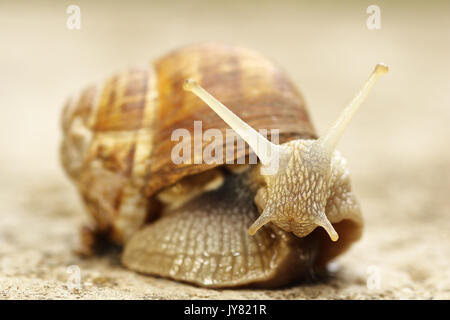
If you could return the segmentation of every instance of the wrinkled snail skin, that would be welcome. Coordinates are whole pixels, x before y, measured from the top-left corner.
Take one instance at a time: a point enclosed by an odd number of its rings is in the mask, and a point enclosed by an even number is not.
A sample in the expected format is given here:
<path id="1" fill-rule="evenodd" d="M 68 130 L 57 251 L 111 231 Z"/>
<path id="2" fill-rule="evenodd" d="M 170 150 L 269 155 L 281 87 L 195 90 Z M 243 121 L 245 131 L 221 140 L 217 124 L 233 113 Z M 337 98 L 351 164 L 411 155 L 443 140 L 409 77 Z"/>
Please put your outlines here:
<path id="1" fill-rule="evenodd" d="M 296 281 L 307 280 L 317 272 L 322 271 L 326 263 L 332 258 L 348 248 L 351 243 L 360 237 L 362 223 L 357 203 L 345 213 L 335 211 L 335 207 L 340 205 L 336 196 L 335 203 L 329 202 L 330 211 L 336 215 L 335 228 L 339 231 L 346 230 L 339 242 L 332 242 L 324 232 L 318 229 L 306 237 L 300 238 L 272 224 L 265 225 L 253 237 L 248 234 L 247 229 L 260 213 L 253 201 L 260 185 L 259 168 L 254 168 L 241 174 L 225 173 L 227 177 L 222 185 L 218 189 L 206 192 L 174 210 L 165 211 L 157 221 L 144 227 L 134 235 L 125 246 L 122 260 L 125 266 L 138 272 L 166 277 L 207 287 L 219 288 L 232 287 L 262 287 L 269 288 L 282 286 Z M 341 191 L 347 192 L 345 183 Z M 351 212 L 354 216 L 343 216 Z"/>
<path id="2" fill-rule="evenodd" d="M 123 263 L 130 269 L 143 273 L 161 276 L 202 286 L 215 288 L 251 286 L 252 287 L 277 287 L 308 276 L 313 269 L 312 265 L 318 253 L 319 242 L 295 237 L 290 233 L 284 231 L 273 225 L 265 227 L 254 236 L 250 236 L 247 231 L 248 226 L 256 219 L 259 213 L 253 202 L 254 190 L 248 186 L 248 174 L 229 174 L 220 188 L 203 194 L 173 211 L 165 212 L 160 219 L 144 227 L 134 235 L 125 246 L 122 258 Z"/>
<path id="3" fill-rule="evenodd" d="M 123 247 L 122 262 L 128 268 L 141 273 L 164 277 L 205 287 L 277 287 L 305 279 L 324 268 L 329 261 L 346 250 L 361 237 L 363 223 L 359 206 L 352 192 L 346 162 L 334 149 L 347 123 L 379 75 L 388 70 L 378 66 L 362 90 L 323 137 L 317 138 L 301 95 L 282 70 L 259 54 L 247 49 L 216 44 L 198 44 L 175 50 L 145 67 L 131 69 L 110 78 L 104 83 L 86 88 L 79 97 L 68 101 L 62 116 L 63 137 L 61 155 L 63 167 L 76 186 L 93 223 L 82 231 L 82 254 L 93 254 L 99 238 L 104 238 Z M 279 155 L 280 167 L 276 173 L 266 174 L 272 159 L 255 150 L 260 162 L 253 165 L 191 163 L 175 164 L 171 158 L 172 147 L 179 142 L 170 140 L 174 129 L 184 128 L 194 137 L 194 121 L 202 121 L 202 131 L 212 128 L 219 129 L 225 137 L 230 127 L 251 146 L 256 139 Z M 223 144 L 226 163 L 249 156 L 249 148 L 237 144 L 233 153 L 227 152 L 225 138 Z M 279 129 L 279 145 L 272 143 L 256 133 L 260 129 Z"/>

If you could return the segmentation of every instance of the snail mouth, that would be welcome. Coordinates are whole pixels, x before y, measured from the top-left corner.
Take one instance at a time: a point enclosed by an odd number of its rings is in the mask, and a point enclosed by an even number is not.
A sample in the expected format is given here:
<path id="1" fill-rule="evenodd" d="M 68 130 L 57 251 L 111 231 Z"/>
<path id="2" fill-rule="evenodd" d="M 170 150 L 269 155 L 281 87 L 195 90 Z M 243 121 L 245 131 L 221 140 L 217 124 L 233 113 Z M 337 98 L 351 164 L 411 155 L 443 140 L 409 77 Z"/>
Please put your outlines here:
<path id="1" fill-rule="evenodd" d="M 289 230 L 286 231 L 293 232 L 295 235 L 296 233 L 296 228 L 297 230 L 296 225 L 297 225 L 295 220 L 292 218 L 289 219 L 288 227 L 289 225 Z"/>
<path id="2" fill-rule="evenodd" d="M 301 238 L 305 237 L 312 232 L 314 228 L 311 228 L 309 224 L 305 224 L 303 221 L 296 221 L 295 219 L 291 218 L 288 225 L 289 226 L 289 230 L 285 230 L 291 232 L 296 236 Z"/>
<path id="3" fill-rule="evenodd" d="M 289 230 L 284 230 L 290 232 L 291 232 L 296 236 L 300 238 L 303 238 L 307 236 L 313 232 L 319 225 L 313 222 L 306 220 L 300 219 L 290 218 L 287 224 L 286 225 L 288 226 Z"/>

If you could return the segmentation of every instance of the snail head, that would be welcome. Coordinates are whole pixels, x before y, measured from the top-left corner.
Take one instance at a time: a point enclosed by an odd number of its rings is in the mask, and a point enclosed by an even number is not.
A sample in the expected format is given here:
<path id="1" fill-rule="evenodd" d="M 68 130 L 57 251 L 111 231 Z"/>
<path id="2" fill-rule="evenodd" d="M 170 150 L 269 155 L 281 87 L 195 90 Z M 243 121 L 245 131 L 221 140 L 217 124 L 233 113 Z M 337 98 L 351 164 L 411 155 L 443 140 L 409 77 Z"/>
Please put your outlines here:
<path id="1" fill-rule="evenodd" d="M 250 235 L 254 235 L 261 227 L 270 222 L 274 223 L 285 231 L 292 232 L 299 237 L 304 237 L 310 233 L 317 227 L 323 227 L 334 242 L 340 238 L 327 217 L 326 207 L 328 199 L 332 196 L 334 183 L 337 178 L 333 166 L 337 165 L 333 159 L 336 155 L 335 148 L 349 122 L 379 77 L 387 72 L 388 68 L 383 64 L 378 64 L 363 87 L 344 110 L 323 136 L 316 140 L 297 139 L 280 145 L 271 142 L 251 127 L 211 95 L 196 82 L 190 79 L 186 80 L 183 88 L 194 93 L 207 104 L 243 139 L 249 144 L 258 157 L 261 163 L 261 168 L 260 172 L 266 185 L 259 189 L 255 198 L 256 205 L 260 208 L 261 214 L 248 230 Z"/>

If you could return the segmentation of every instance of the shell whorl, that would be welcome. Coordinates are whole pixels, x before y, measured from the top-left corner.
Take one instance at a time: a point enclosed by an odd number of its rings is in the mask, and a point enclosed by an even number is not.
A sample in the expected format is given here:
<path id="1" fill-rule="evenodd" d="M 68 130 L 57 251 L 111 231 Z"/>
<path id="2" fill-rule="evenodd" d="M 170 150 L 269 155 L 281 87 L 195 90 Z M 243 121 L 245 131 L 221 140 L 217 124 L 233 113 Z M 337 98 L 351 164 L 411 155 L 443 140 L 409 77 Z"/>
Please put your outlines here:
<path id="1" fill-rule="evenodd" d="M 151 66 L 147 68 L 135 68 L 111 77 L 101 85 L 94 85 L 85 89 L 78 98 L 68 102 L 63 113 L 63 128 L 65 136 L 62 145 L 61 156 L 64 167 L 77 185 L 88 209 L 94 217 L 97 227 L 102 230 L 112 229 L 113 236 L 119 243 L 128 237 L 145 221 L 147 201 L 141 192 L 149 166 L 153 143 L 153 123 L 158 101 L 155 72 Z"/>
<path id="2" fill-rule="evenodd" d="M 150 171 L 150 175 L 147 180 L 146 194 L 151 195 L 163 188 L 172 184 L 186 176 L 209 170 L 219 164 L 196 164 L 194 160 L 195 149 L 190 163 L 176 164 L 171 161 L 171 151 L 177 142 L 171 141 L 171 135 L 174 129 L 184 128 L 194 137 L 194 121 L 201 121 L 203 130 L 218 129 L 225 138 L 229 126 L 202 101 L 183 89 L 183 84 L 186 79 L 194 79 L 206 89 L 217 97 L 237 115 L 255 129 L 279 129 L 281 143 L 292 137 L 315 138 L 315 132 L 310 120 L 302 96 L 284 72 L 277 66 L 256 52 L 242 48 L 209 43 L 204 44 L 188 46 L 172 52 L 157 60 L 155 64 L 158 81 L 159 103 L 155 124 L 155 142 Z M 223 139 L 225 163 L 246 156 L 250 152 L 247 146 L 236 145 L 232 153 L 226 153 L 226 139 Z M 203 151 L 207 144 L 203 144 Z"/>

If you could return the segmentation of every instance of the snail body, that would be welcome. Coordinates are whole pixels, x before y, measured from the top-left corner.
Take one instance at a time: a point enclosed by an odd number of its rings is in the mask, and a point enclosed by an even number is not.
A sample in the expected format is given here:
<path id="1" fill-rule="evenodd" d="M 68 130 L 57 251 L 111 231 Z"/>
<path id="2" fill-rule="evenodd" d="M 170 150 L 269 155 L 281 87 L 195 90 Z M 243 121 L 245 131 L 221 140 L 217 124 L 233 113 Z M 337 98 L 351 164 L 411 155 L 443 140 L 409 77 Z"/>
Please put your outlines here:
<path id="1" fill-rule="evenodd" d="M 61 147 L 62 164 L 77 188 L 93 222 L 91 227 L 83 232 L 84 252 L 91 253 L 99 235 L 123 247 L 122 261 L 125 266 L 138 272 L 165 277 L 206 287 L 276 287 L 306 278 L 316 271 L 323 270 L 327 262 L 350 247 L 361 235 L 363 225 L 359 206 L 351 191 L 348 171 L 344 159 L 334 148 L 344 127 L 333 126 L 324 137 L 317 139 L 301 95 L 284 73 L 270 61 L 250 50 L 215 44 L 203 44 L 185 47 L 169 53 L 148 66 L 132 69 L 112 77 L 103 84 L 86 88 L 77 99 L 68 100 L 61 119 L 64 135 Z M 193 134 L 195 121 L 201 121 L 203 130 L 215 129 L 224 134 L 231 127 L 251 148 L 239 143 L 224 151 L 224 163 L 197 163 L 196 158 L 207 146 L 192 149 L 192 160 L 184 163 L 174 163 L 172 156 L 174 146 L 179 142 L 172 139 L 172 132 L 180 127 Z M 278 129 L 280 144 L 273 143 L 255 131 L 259 129 Z M 239 164 L 254 153 L 260 160 L 255 164 Z M 355 109 L 355 104 L 339 118 L 346 120 Z M 258 149 L 255 141 L 272 151 L 265 154 Z M 370 80 L 380 76 L 380 68 Z M 218 142 L 225 148 L 227 139 Z"/>

